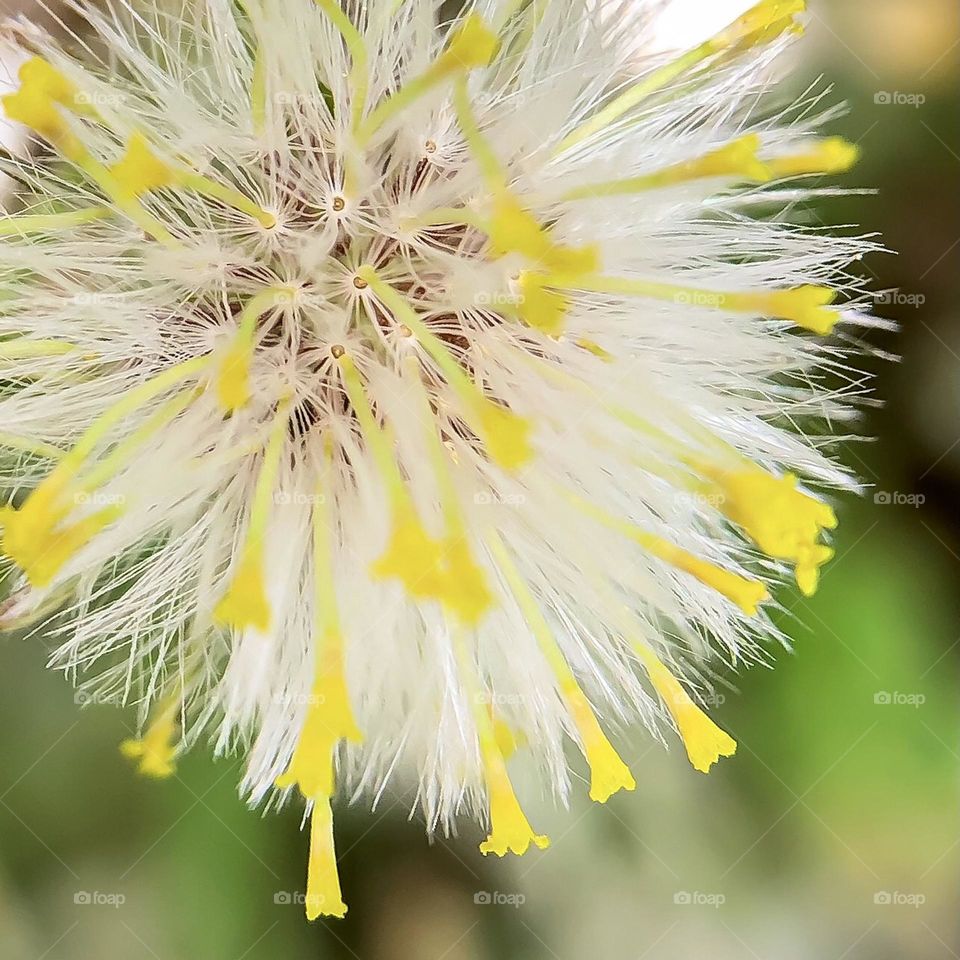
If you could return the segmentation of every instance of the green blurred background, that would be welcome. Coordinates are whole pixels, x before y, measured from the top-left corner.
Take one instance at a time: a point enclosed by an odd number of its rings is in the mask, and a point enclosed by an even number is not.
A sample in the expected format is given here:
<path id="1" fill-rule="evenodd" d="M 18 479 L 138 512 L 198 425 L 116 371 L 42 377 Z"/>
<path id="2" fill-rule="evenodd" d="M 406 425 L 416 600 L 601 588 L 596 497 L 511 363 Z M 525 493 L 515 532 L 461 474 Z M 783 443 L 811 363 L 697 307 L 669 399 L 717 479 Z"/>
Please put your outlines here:
<path id="1" fill-rule="evenodd" d="M 374 815 L 361 808 L 338 810 L 338 843 L 348 919 L 307 925 L 297 900 L 302 894 L 306 844 L 296 809 L 263 816 L 237 799 L 238 765 L 197 752 L 183 761 L 178 777 L 158 783 L 138 779 L 116 750 L 134 716 L 100 704 L 80 711 L 64 678 L 46 671 L 43 643 L 8 640 L 0 644 L 0 952 L 1 960 L 347 958 L 363 960 L 551 960 L 661 960 L 690 956 L 767 960 L 946 960 L 959 954 L 957 670 L 960 653 L 960 279 L 960 114 L 957 104 L 960 4 L 950 0 L 814 0 L 811 34 L 802 48 L 797 87 L 823 73 L 850 109 L 832 130 L 861 144 L 865 156 L 845 185 L 878 187 L 878 195 L 851 195 L 811 211 L 826 223 L 861 224 L 897 252 L 862 265 L 875 279 L 879 313 L 901 323 L 901 331 L 865 337 L 884 407 L 867 410 L 861 432 L 877 441 L 852 444 L 844 454 L 872 488 L 863 499 L 841 502 L 837 554 L 812 602 L 786 594 L 784 624 L 796 642 L 794 654 L 780 654 L 776 668 L 743 675 L 715 713 L 741 744 L 738 754 L 705 778 L 688 768 L 678 745 L 668 754 L 639 735 L 631 757 L 639 788 L 601 807 L 578 794 L 569 813 L 531 805 L 554 845 L 521 859 L 486 860 L 477 853 L 478 829 L 428 845 L 419 820 L 407 821 L 413 794 L 386 794 Z M 701 22 L 695 11 L 677 19 L 670 43 Z"/>

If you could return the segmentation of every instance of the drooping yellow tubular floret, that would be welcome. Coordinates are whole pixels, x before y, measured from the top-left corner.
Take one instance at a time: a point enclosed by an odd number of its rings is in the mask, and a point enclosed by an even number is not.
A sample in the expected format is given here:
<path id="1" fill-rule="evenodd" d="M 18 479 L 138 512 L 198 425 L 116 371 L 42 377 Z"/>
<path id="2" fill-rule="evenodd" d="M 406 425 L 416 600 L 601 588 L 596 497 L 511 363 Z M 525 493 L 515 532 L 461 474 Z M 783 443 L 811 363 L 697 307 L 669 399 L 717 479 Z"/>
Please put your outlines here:
<path id="1" fill-rule="evenodd" d="M 411 385 L 420 420 L 424 424 L 429 455 L 437 480 L 445 526 L 445 535 L 440 544 L 442 589 L 439 598 L 444 607 L 464 626 L 477 626 L 493 603 L 485 572 L 477 563 L 472 554 L 462 508 L 450 473 L 447 450 L 444 446 L 421 376 L 420 360 L 409 355 L 403 362 L 404 379 Z"/>
<path id="2" fill-rule="evenodd" d="M 499 536 L 491 532 L 488 542 L 502 574 L 507 581 L 527 624 L 534 633 L 544 657 L 554 673 L 560 694 L 566 704 L 579 736 L 581 747 L 589 765 L 591 775 L 590 796 L 592 800 L 603 803 L 620 790 L 634 790 L 635 781 L 626 765 L 609 742 L 534 597 Z"/>
<path id="3" fill-rule="evenodd" d="M 138 762 L 138 771 L 145 776 L 161 779 L 172 775 L 176 771 L 175 760 L 177 749 L 176 737 L 178 730 L 177 715 L 178 701 L 174 700 L 163 703 L 141 738 L 124 740 L 119 747 L 123 755 Z"/>
<path id="4" fill-rule="evenodd" d="M 530 422 L 509 409 L 496 403 L 484 394 L 474 381 L 470 379 L 440 339 L 434 335 L 401 294 L 380 278 L 372 266 L 366 265 L 357 269 L 357 275 L 369 285 L 381 300 L 413 333 L 440 368 L 450 386 L 463 404 L 466 418 L 477 431 L 492 459 L 505 470 L 515 470 L 523 466 L 532 458 L 533 452 L 529 439 L 531 428 Z"/>
<path id="5" fill-rule="evenodd" d="M 836 299 L 836 291 L 820 286 L 806 285 L 790 290 L 784 290 L 763 294 L 729 294 L 730 306 L 734 309 L 753 310 L 772 317 L 791 321 L 797 325 L 820 335 L 829 335 L 841 317 L 840 311 L 829 307 Z"/>
<path id="6" fill-rule="evenodd" d="M 445 565 L 445 587 L 442 602 L 465 626 L 477 626 L 493 604 L 493 598 L 488 586 L 486 576 L 473 557 L 465 533 L 458 532 L 445 539 L 443 546 Z"/>
<path id="7" fill-rule="evenodd" d="M 772 179 L 773 173 L 769 165 L 758 158 L 761 141 L 758 134 L 748 134 L 696 159 L 675 164 L 649 174 L 636 177 L 600 182 L 579 187 L 564 194 L 563 199 L 568 201 L 630 194 L 672 185 L 702 178 L 729 176 L 755 182 L 765 182 Z"/>
<path id="8" fill-rule="evenodd" d="M 819 577 L 819 567 L 833 557 L 834 550 L 818 541 L 822 531 L 837 528 L 837 517 L 830 506 L 797 489 L 797 477 L 792 474 L 776 477 L 756 467 L 750 466 L 739 469 L 708 472 L 711 479 L 721 494 L 720 508 L 724 514 L 740 526 L 762 551 L 771 557 L 794 563 L 797 583 L 803 593 L 809 596 L 815 592 Z"/>
<path id="9" fill-rule="evenodd" d="M 475 414 L 484 443 L 492 459 L 507 471 L 514 471 L 525 465 L 532 458 L 532 449 L 530 439 L 532 424 L 526 419 L 487 398 L 478 398 L 473 401 Z"/>
<path id="10" fill-rule="evenodd" d="M 3 534 L 0 550 L 18 564 L 35 586 L 48 585 L 69 559 L 120 515 L 121 505 L 112 505 L 87 515 L 72 523 L 67 523 L 67 518 L 79 504 L 73 494 L 84 489 L 78 477 L 86 462 L 117 424 L 134 414 L 144 404 L 202 371 L 210 361 L 205 357 L 199 357 L 174 366 L 131 389 L 90 425 L 73 448 L 61 458 L 54 468 L 18 508 L 0 507 Z"/>
<path id="11" fill-rule="evenodd" d="M 578 683 L 570 674 L 561 683 L 561 691 L 568 705 L 579 734 L 591 774 L 589 796 L 594 802 L 604 803 L 613 795 L 621 790 L 633 791 L 636 786 L 635 780 L 627 766 L 608 740 Z"/>
<path id="12" fill-rule="evenodd" d="M 469 13 L 451 35 L 446 49 L 421 73 L 404 81 L 398 89 L 379 103 L 359 126 L 356 137 L 361 146 L 365 146 L 371 138 L 385 123 L 428 92 L 450 78 L 489 64 L 498 49 L 498 39 L 477 13 Z"/>
<path id="13" fill-rule="evenodd" d="M 535 269 L 565 274 L 576 275 L 595 272 L 599 267 L 600 259 L 597 247 L 571 247 L 556 243 L 539 221 L 510 194 L 504 193 L 495 199 L 488 227 L 488 231 L 495 256 L 502 256 L 512 252 L 518 253 L 530 260 Z"/>
<path id="14" fill-rule="evenodd" d="M 462 133 L 493 195 L 492 209 L 487 220 L 480 223 L 489 235 L 493 254 L 499 257 L 512 253 L 519 254 L 529 260 L 531 270 L 536 273 L 555 272 L 572 275 L 595 272 L 600 266 L 599 250 L 596 246 L 573 247 L 557 243 L 531 212 L 522 205 L 510 191 L 503 167 L 479 127 L 464 81 L 460 81 L 454 89 L 454 105 Z M 532 326 L 559 327 L 566 310 L 565 298 L 544 291 L 540 283 L 539 290 L 531 289 L 533 300 L 528 304 L 524 295 L 519 311 L 523 319 Z"/>
<path id="15" fill-rule="evenodd" d="M 449 73 L 461 69 L 467 70 L 487 66 L 491 61 L 499 48 L 499 41 L 496 35 L 477 13 L 469 13 L 452 35 L 446 50 L 440 57 L 444 70 Z"/>
<path id="16" fill-rule="evenodd" d="M 141 132 L 135 132 L 129 139 L 126 150 L 121 160 L 110 168 L 111 174 L 123 190 L 131 197 L 138 197 L 145 193 L 177 182 L 177 174 L 175 169 L 158 158 Z"/>
<path id="17" fill-rule="evenodd" d="M 372 564 L 371 570 L 374 576 L 385 579 L 399 579 L 411 595 L 418 598 L 439 598 L 445 594 L 445 580 L 443 570 L 443 549 L 441 543 L 427 532 L 414 512 L 402 512 L 395 516 L 389 540 L 382 556 Z M 413 511 L 412 503 L 408 509 Z"/>
<path id="18" fill-rule="evenodd" d="M 17 91 L 0 98 L 7 116 L 11 120 L 22 123 L 52 142 L 60 141 L 69 134 L 67 124 L 58 107 L 64 107 L 71 112 L 80 114 L 90 112 L 79 97 L 79 90 L 67 77 L 41 57 L 33 57 L 22 64 L 17 75 L 21 84 Z"/>
<path id="19" fill-rule="evenodd" d="M 606 527 L 616 530 L 637 543 L 653 555 L 675 567 L 693 576 L 734 603 L 748 616 L 756 616 L 760 604 L 769 597 L 766 587 L 758 581 L 745 577 L 706 561 L 629 521 L 615 516 L 574 494 L 565 491 L 565 497 L 580 510 Z"/>
<path id="20" fill-rule="evenodd" d="M 786 32 L 801 33 L 802 26 L 795 17 L 806 9 L 805 0 L 762 0 L 745 14 L 705 42 L 683 53 L 645 76 L 630 86 L 568 134 L 555 149 L 554 154 L 560 154 L 603 132 L 640 103 L 714 56 L 728 52 L 735 54 L 741 50 L 773 41 Z"/>
<path id="21" fill-rule="evenodd" d="M 802 33 L 802 26 L 795 18 L 806 10 L 806 0 L 761 0 L 731 24 L 708 41 L 713 50 L 718 51 L 737 46 L 751 46 L 768 42 L 788 31 Z"/>
<path id="22" fill-rule="evenodd" d="M 564 321 L 570 306 L 570 298 L 554 290 L 548 289 L 548 278 L 539 272 L 522 271 L 519 281 L 520 298 L 517 308 L 518 315 L 528 326 L 550 336 L 559 336 L 564 331 Z"/>
<path id="23" fill-rule="evenodd" d="M 84 546 L 119 515 L 117 508 L 113 507 L 98 511 L 73 524 L 63 525 L 70 507 L 58 501 L 60 491 L 38 489 L 19 509 L 7 506 L 0 508 L 0 524 L 3 528 L 2 550 L 4 555 L 11 558 L 24 572 L 30 582 L 35 586 L 47 586 L 75 552 Z"/>
<path id="24" fill-rule="evenodd" d="M 519 803 L 508 774 L 500 737 L 489 705 L 482 693 L 475 666 L 467 650 L 464 632 L 460 629 L 454 636 L 454 651 L 465 693 L 472 712 L 477 732 L 477 739 L 487 792 L 491 827 L 489 835 L 478 847 L 484 855 L 492 853 L 503 858 L 509 851 L 519 856 L 525 854 L 532 844 L 541 849 L 549 846 L 549 837 L 534 832 Z M 511 737 L 507 744 L 508 749 L 512 749 L 516 742 Z"/>
<path id="25" fill-rule="evenodd" d="M 306 718 L 291 761 L 283 775 L 277 779 L 276 785 L 281 788 L 297 785 L 304 797 L 332 796 L 334 789 L 332 758 L 333 749 L 342 738 L 359 743 L 362 737 L 355 719 L 343 667 L 342 638 L 338 633 L 329 633 L 318 641 L 321 649 L 318 654 L 320 661 L 311 694 Z"/>
<path id="26" fill-rule="evenodd" d="M 288 768 L 275 782 L 280 789 L 297 786 L 304 798 L 313 802 L 306 902 L 307 918 L 312 920 L 321 915 L 343 917 L 348 909 L 342 900 L 334 846 L 331 799 L 335 791 L 334 755 L 338 742 L 343 739 L 359 742 L 362 736 L 354 716 L 344 668 L 344 640 L 340 627 L 336 593 L 333 584 L 332 536 L 329 509 L 324 495 L 316 497 L 312 514 L 314 574 L 314 624 L 317 664 L 306 719 Z M 331 487 L 330 447 L 327 443 L 323 490 Z"/>
<path id="27" fill-rule="evenodd" d="M 266 311 L 287 304 L 295 293 L 291 288 L 277 286 L 265 289 L 251 298 L 247 303 L 240 317 L 237 331 L 231 343 L 223 353 L 216 379 L 217 397 L 225 412 L 232 413 L 246 406 L 251 397 L 250 376 L 256 339 L 257 321 Z"/>
<path id="28" fill-rule="evenodd" d="M 333 750 L 339 738 L 333 729 L 345 729 L 331 718 L 329 723 L 320 719 L 312 705 L 293 758 L 287 770 L 276 782 L 277 787 L 282 788 L 297 785 L 302 795 L 312 803 L 310 840 L 305 903 L 307 919 L 311 921 L 322 915 L 344 917 L 348 907 L 343 903 L 335 852 L 331 798 L 334 792 Z M 354 739 L 355 726 L 347 735 Z"/>
<path id="29" fill-rule="evenodd" d="M 670 182 L 703 177 L 722 176 L 738 176 L 750 181 L 764 182 L 770 178 L 770 171 L 768 165 L 759 159 L 758 154 L 761 144 L 759 134 L 747 134 L 722 147 L 710 152 L 698 159 L 676 165 L 658 175 Z"/>
<path id="30" fill-rule="evenodd" d="M 756 314 L 765 317 L 790 321 L 807 330 L 822 335 L 828 335 L 841 318 L 841 310 L 829 307 L 837 297 L 837 291 L 822 286 L 804 285 L 793 289 L 737 292 L 723 292 L 630 278 L 598 275 L 557 275 L 549 277 L 550 285 L 563 289 L 575 289 L 616 295 L 645 297 L 706 308 Z"/>
<path id="31" fill-rule="evenodd" d="M 277 223 L 275 215 L 262 209 L 243 193 L 188 169 L 167 163 L 158 157 L 142 133 L 136 131 L 129 139 L 125 154 L 117 164 L 110 168 L 110 173 L 119 188 L 126 197 L 136 198 L 148 192 L 167 186 L 176 185 L 188 188 L 240 210 L 260 222 L 264 227 L 271 228 Z"/>
<path id="32" fill-rule="evenodd" d="M 313 799 L 305 906 L 307 919 L 311 922 L 321 916 L 344 917 L 348 907 L 343 903 L 334 843 L 332 805 L 328 796 Z"/>
<path id="33" fill-rule="evenodd" d="M 526 853 L 532 844 L 541 849 L 548 847 L 550 842 L 548 836 L 535 834 L 521 807 L 509 779 L 503 757 L 494 737 L 481 733 L 481 750 L 483 755 L 485 775 L 489 800 L 489 812 L 491 827 L 489 835 L 480 845 L 480 852 L 485 855 L 492 853 L 503 858 L 508 852 L 521 856 Z"/>
<path id="34" fill-rule="evenodd" d="M 638 530 L 632 536 L 654 555 L 692 576 L 724 596 L 737 606 L 748 616 L 756 616 L 760 604 L 767 600 L 769 595 L 765 586 L 760 582 L 729 571 L 694 555 L 657 536 Z"/>
<path id="35" fill-rule="evenodd" d="M 271 613 L 265 585 L 264 542 L 271 511 L 272 500 L 282 454 L 289 413 L 289 400 L 284 400 L 278 405 L 254 490 L 250 516 L 244 544 L 236 570 L 224 595 L 215 608 L 213 616 L 216 623 L 240 629 L 253 628 L 264 633 L 269 627 Z"/>
<path id="36" fill-rule="evenodd" d="M 786 177 L 813 174 L 841 174 L 852 168 L 859 158 L 860 154 L 859 147 L 838 136 L 818 141 L 804 152 L 772 158 L 765 162 L 774 177 Z"/>
<path id="37" fill-rule="evenodd" d="M 492 722 L 488 717 L 479 732 L 480 747 L 488 795 L 490 823 L 490 833 L 480 845 L 480 852 L 485 855 L 492 853 L 501 858 L 509 852 L 519 856 L 524 855 L 532 844 L 542 850 L 549 846 L 549 837 L 535 833 L 521 807 L 509 778 L 504 757 Z"/>
<path id="38" fill-rule="evenodd" d="M 70 129 L 59 107 L 63 107 L 78 116 L 97 118 L 97 114 L 70 80 L 41 58 L 35 57 L 24 64 L 20 71 L 21 89 L 1 99 L 7 116 L 28 126 L 49 141 L 59 152 L 88 176 L 107 194 L 126 215 L 151 236 L 167 246 L 178 246 L 177 241 L 166 227 L 147 212 L 129 190 L 120 184 L 109 169 L 97 160 Z"/>
<path id="39" fill-rule="evenodd" d="M 335 788 L 333 755 L 337 742 L 343 737 L 359 741 L 360 735 L 355 723 L 341 672 L 317 678 L 304 727 L 287 770 L 275 781 L 278 788 L 297 786 L 304 798 L 312 802 L 310 844 L 305 904 L 307 917 L 311 921 L 322 915 L 343 917 L 348 909 L 342 899 L 334 845 L 331 799 Z"/>
<path id="40" fill-rule="evenodd" d="M 228 589 L 214 609 L 214 619 L 218 624 L 244 629 L 251 627 L 264 633 L 270 626 L 270 607 L 265 588 L 262 552 L 260 545 L 253 545 L 243 558 L 230 582 Z"/>
<path id="41" fill-rule="evenodd" d="M 5 553 L 18 562 L 33 586 L 47 586 L 69 559 L 107 527 L 121 516 L 122 508 L 116 505 L 103 508 L 73 523 L 58 525 L 52 529 L 45 529 L 46 521 L 44 517 L 34 518 L 30 512 L 19 514 L 16 519 L 25 523 L 14 523 L 14 516 L 8 515 L 3 545 Z"/>
<path id="42" fill-rule="evenodd" d="M 695 704 L 678 681 L 655 655 L 647 648 L 637 644 L 636 650 L 644 663 L 651 681 L 674 720 L 682 737 L 688 757 L 694 768 L 706 774 L 718 758 L 733 756 L 737 747 L 736 741 L 712 721 L 708 715 Z"/>
<path id="43" fill-rule="evenodd" d="M 388 541 L 383 554 L 372 564 L 371 571 L 376 578 L 398 579 L 412 596 L 422 599 L 441 599 L 446 589 L 443 567 L 443 545 L 424 527 L 380 425 L 374 420 L 372 409 L 352 357 L 341 349 L 336 356 L 340 367 L 343 384 L 364 438 L 369 448 L 391 504 L 392 523 Z"/>

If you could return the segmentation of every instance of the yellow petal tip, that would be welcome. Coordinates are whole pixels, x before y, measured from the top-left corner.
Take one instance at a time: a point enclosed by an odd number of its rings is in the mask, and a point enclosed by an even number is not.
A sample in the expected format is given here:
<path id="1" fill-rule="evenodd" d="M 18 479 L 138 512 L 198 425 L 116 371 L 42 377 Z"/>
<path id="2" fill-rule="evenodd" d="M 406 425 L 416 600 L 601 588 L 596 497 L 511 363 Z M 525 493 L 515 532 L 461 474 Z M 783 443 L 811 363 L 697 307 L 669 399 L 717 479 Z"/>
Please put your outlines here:
<path id="1" fill-rule="evenodd" d="M 265 590 L 262 567 L 258 559 L 250 558 L 242 561 L 235 576 L 223 597 L 214 609 L 214 621 L 220 625 L 231 626 L 240 629 L 252 627 L 264 633 L 270 626 L 270 607 Z"/>
<path id="2" fill-rule="evenodd" d="M 633 791 L 636 787 L 636 781 L 625 765 L 622 771 L 610 772 L 603 776 L 592 778 L 589 796 L 592 801 L 600 803 L 605 803 L 614 795 L 620 791 Z"/>
<path id="3" fill-rule="evenodd" d="M 480 844 L 479 850 L 484 856 L 492 853 L 499 857 L 504 857 L 508 852 L 520 856 L 524 855 L 532 845 L 540 849 L 545 849 L 549 847 L 550 841 L 546 835 L 527 834 L 510 837 L 500 836 L 492 832 L 485 841 Z"/>
<path id="4" fill-rule="evenodd" d="M 469 14 L 453 33 L 445 55 L 452 63 L 464 69 L 473 69 L 487 66 L 492 60 L 499 48 L 499 41 L 497 36 L 487 25 L 481 16 L 475 12 Z"/>
<path id="5" fill-rule="evenodd" d="M 532 429 L 531 421 L 489 401 L 485 401 L 479 413 L 479 420 L 485 445 L 493 460 L 506 470 L 517 470 L 532 459 L 533 453 L 529 437 Z"/>
<path id="6" fill-rule="evenodd" d="M 348 906 L 341 901 L 326 903 L 324 897 L 320 895 L 308 895 L 304 898 L 307 921 L 312 922 L 322 917 L 329 917 L 342 919 L 348 911 Z"/>
<path id="7" fill-rule="evenodd" d="M 737 742 L 717 726 L 707 732 L 699 739 L 687 745 L 688 757 L 692 765 L 697 771 L 705 774 L 709 773 L 713 765 L 717 763 L 719 759 L 735 755 L 737 748 Z"/>

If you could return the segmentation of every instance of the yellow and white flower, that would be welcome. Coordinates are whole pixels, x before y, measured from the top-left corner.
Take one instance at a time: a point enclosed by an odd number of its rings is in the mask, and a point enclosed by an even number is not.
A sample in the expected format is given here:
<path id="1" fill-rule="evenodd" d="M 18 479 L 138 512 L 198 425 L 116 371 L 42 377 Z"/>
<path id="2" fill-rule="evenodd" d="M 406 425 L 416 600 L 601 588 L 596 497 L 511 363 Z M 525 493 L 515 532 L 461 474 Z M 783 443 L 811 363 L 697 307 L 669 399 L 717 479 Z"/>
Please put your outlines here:
<path id="1" fill-rule="evenodd" d="M 824 432 L 848 415 L 858 381 L 843 389 L 843 341 L 823 339 L 837 326 L 867 322 L 849 266 L 870 244 L 752 214 L 796 205 L 815 178 L 848 169 L 857 150 L 818 131 L 807 102 L 775 114 L 760 110 L 777 53 L 802 29 L 804 3 L 763 1 L 711 39 L 671 60 L 645 52 L 653 2 L 477 0 L 443 23 L 438 0 L 122 0 L 83 8 L 93 39 L 75 55 L 23 22 L 2 33 L 25 60 L 3 110 L 31 133 L 32 151 L 0 158 L 18 188 L 0 223 L 0 475 L 9 494 L 1 513 L 3 562 L 18 584 L 3 614 L 7 623 L 56 613 L 57 665 L 140 705 L 146 733 L 122 749 L 153 777 L 171 774 L 177 754 L 211 731 L 219 750 L 246 750 L 244 790 L 255 804 L 282 790 L 302 794 L 312 822 L 308 915 L 343 915 L 330 804 L 336 793 L 372 796 L 412 772 L 429 832 L 471 815 L 490 827 L 481 850 L 501 855 L 546 846 L 514 793 L 507 760 L 543 770 L 560 801 L 570 794 L 567 739 L 585 755 L 590 797 L 599 803 L 636 782 L 610 738 L 627 724 L 674 725 L 699 771 L 737 747 L 702 709 L 717 665 L 758 661 L 778 634 L 763 612 L 770 588 L 792 568 L 804 593 L 814 590 L 835 514 L 810 487 L 850 485 L 824 453 Z"/>

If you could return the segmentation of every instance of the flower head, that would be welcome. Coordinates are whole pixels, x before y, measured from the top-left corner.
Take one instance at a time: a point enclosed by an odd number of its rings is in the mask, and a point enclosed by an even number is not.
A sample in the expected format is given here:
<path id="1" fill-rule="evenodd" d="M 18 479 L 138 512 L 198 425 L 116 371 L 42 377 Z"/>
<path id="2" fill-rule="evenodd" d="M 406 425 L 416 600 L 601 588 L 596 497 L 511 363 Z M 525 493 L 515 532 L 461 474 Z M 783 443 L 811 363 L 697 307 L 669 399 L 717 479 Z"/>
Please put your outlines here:
<path id="1" fill-rule="evenodd" d="M 849 392 L 822 377 L 842 348 L 821 338 L 856 315 L 847 267 L 868 245 L 752 214 L 802 197 L 806 177 L 842 172 L 857 156 L 842 140 L 819 138 L 805 108 L 771 118 L 756 111 L 773 55 L 802 27 L 803 2 L 762 2 L 712 39 L 670 60 L 644 55 L 642 26 L 651 5 L 480 0 L 446 23 L 435 0 L 185 0 L 180 15 L 159 5 L 145 17 L 125 0 L 85 14 L 99 40 L 74 55 L 23 23 L 7 30 L 26 58 L 4 112 L 32 132 L 33 152 L 0 161 L 19 186 L 0 225 L 1 442 L 7 488 L 0 551 L 17 578 L 16 616 L 57 614 L 58 663 L 140 701 L 147 733 L 122 748 L 150 776 L 172 774 L 175 756 L 211 728 L 221 749 L 247 748 L 245 789 L 255 803 L 279 789 L 302 795 L 312 820 L 307 914 L 343 915 L 331 817 L 336 792 L 373 793 L 412 776 L 430 831 L 467 812 L 490 826 L 481 850 L 501 855 L 545 847 L 514 791 L 507 761 L 549 771 L 559 799 L 570 792 L 565 740 L 580 750 L 592 800 L 635 789 L 634 773 L 613 740 L 636 721 L 675 725 L 695 768 L 704 772 L 737 744 L 704 713 L 713 659 L 749 663 L 775 633 L 763 605 L 789 563 L 804 593 L 814 590 L 834 512 L 797 478 L 842 486 L 846 479 L 815 443 L 786 428 L 841 418 Z"/>

